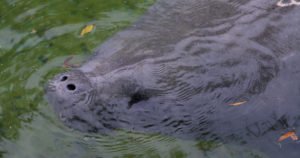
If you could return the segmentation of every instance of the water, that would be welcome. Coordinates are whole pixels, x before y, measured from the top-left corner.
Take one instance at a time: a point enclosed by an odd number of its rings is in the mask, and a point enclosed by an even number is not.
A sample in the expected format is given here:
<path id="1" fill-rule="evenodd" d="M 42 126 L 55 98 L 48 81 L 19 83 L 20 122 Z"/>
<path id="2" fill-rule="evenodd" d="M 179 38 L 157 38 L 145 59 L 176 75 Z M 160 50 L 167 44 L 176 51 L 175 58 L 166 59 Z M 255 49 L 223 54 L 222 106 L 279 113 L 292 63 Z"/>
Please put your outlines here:
<path id="1" fill-rule="evenodd" d="M 95 48 L 103 41 L 116 32 L 121 30 L 137 19 L 153 2 L 152 0 L 136 1 L 113 0 L 115 1 L 99 0 L 79 1 L 75 0 L 65 1 L 52 0 L 50 3 L 37 0 L 15 0 L 11 1 L 4 0 L 0 2 L 0 104 L 0 157 L 15 158 L 71 157 L 89 157 L 93 158 L 98 157 L 179 157 L 268 157 L 257 149 L 245 145 L 207 141 L 196 141 L 156 135 L 142 134 L 117 131 L 108 136 L 93 134 L 84 134 L 65 127 L 58 119 L 44 98 L 44 85 L 53 75 L 66 70 L 63 66 L 66 59 L 73 57 L 71 63 L 76 64 L 80 63 L 90 56 Z M 290 148 L 292 152 L 297 152 L 295 142 L 289 141 L 282 143 L 280 147 L 276 140 L 284 131 L 277 130 L 271 137 L 266 137 L 259 146 L 264 146 L 265 141 L 272 145 L 273 150 L 281 150 Z M 79 36 L 80 31 L 86 24 L 96 24 L 96 30 L 83 37 Z M 221 28 L 215 28 L 204 30 L 204 34 L 213 35 L 219 31 L 228 28 L 225 22 Z M 293 94 L 282 100 L 270 102 L 276 104 L 294 104 Z M 275 45 L 274 50 L 286 51 L 294 48 L 293 42 L 287 47 Z M 265 101 L 264 99 L 253 100 L 250 104 L 258 104 Z M 267 91 L 279 91 L 275 86 Z M 251 21 L 251 16 L 240 23 Z M 294 81 L 286 86 L 292 89 Z M 266 109 L 258 108 L 253 111 L 258 112 Z M 288 113 L 289 109 L 277 108 Z M 283 90 L 282 94 L 289 94 L 287 90 Z M 265 43 L 264 38 L 256 40 Z M 240 112 L 232 110 L 235 116 Z M 212 44 L 207 40 L 207 44 L 210 48 Z M 251 35 L 242 34 L 250 39 Z M 184 62 L 192 65 L 194 62 Z M 245 115 L 251 112 L 245 110 Z M 290 109 L 293 110 L 297 113 L 297 109 Z M 219 23 L 224 22 L 219 19 Z M 246 105 L 245 109 L 250 108 Z"/>

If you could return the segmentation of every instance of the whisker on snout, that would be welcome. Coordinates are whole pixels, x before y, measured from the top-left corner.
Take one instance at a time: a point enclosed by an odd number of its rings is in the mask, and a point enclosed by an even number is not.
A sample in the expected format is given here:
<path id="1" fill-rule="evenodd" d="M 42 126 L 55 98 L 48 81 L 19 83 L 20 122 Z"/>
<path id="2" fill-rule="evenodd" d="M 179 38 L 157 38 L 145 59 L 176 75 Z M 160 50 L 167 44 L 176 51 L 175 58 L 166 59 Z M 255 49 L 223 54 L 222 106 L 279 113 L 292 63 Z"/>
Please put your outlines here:
<path id="1" fill-rule="evenodd" d="M 49 82 L 47 86 L 47 90 L 51 91 L 55 91 L 56 90 L 56 86 L 51 82 Z"/>

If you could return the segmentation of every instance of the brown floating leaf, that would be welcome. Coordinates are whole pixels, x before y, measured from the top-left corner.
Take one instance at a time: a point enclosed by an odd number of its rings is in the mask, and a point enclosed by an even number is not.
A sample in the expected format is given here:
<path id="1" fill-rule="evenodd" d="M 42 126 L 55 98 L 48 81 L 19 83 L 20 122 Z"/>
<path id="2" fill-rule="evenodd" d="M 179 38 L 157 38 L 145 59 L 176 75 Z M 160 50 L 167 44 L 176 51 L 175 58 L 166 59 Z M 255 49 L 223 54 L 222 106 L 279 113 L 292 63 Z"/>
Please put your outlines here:
<path id="1" fill-rule="evenodd" d="M 95 27 L 95 24 L 90 24 L 92 25 L 86 25 L 81 31 L 80 36 L 84 36 L 84 35 L 93 31 Z"/>
<path id="2" fill-rule="evenodd" d="M 228 105 L 235 106 L 239 106 L 247 102 L 248 101 L 241 101 L 239 102 L 231 103 Z"/>
<path id="3" fill-rule="evenodd" d="M 280 142 L 288 138 L 290 138 L 294 141 L 298 140 L 298 136 L 296 135 L 295 131 L 290 131 L 286 133 L 281 136 L 280 137 L 277 141 Z"/>
<path id="4" fill-rule="evenodd" d="M 73 59 L 73 56 L 69 56 L 71 57 L 66 58 L 63 63 L 63 67 L 66 68 L 75 68 L 80 66 L 76 64 L 76 65 L 68 63 Z"/>
<path id="5" fill-rule="evenodd" d="M 296 135 L 291 135 L 291 139 L 294 141 L 298 140 L 298 136 L 295 134 Z"/>

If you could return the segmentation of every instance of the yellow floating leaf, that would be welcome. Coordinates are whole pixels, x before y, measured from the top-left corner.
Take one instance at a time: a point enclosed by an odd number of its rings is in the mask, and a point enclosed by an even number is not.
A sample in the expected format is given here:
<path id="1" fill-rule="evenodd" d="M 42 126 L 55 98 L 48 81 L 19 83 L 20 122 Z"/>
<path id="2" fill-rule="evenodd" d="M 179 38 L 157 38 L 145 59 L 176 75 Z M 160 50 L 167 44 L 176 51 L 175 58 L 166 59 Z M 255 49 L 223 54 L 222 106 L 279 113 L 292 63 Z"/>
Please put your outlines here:
<path id="1" fill-rule="evenodd" d="M 31 34 L 35 34 L 37 31 L 34 29 L 32 29 Z"/>
<path id="2" fill-rule="evenodd" d="M 280 137 L 277 141 L 280 142 L 288 138 L 290 138 L 295 141 L 298 140 L 298 136 L 296 135 L 295 131 L 290 131 L 286 133 L 281 136 Z"/>
<path id="3" fill-rule="evenodd" d="M 242 102 L 237 102 L 229 104 L 229 105 L 234 106 L 239 106 L 247 102 L 248 101 L 240 101 Z"/>
<path id="4" fill-rule="evenodd" d="M 90 24 L 92 25 L 86 25 L 81 31 L 80 36 L 83 36 L 88 33 L 92 32 L 95 27 L 95 24 Z"/>

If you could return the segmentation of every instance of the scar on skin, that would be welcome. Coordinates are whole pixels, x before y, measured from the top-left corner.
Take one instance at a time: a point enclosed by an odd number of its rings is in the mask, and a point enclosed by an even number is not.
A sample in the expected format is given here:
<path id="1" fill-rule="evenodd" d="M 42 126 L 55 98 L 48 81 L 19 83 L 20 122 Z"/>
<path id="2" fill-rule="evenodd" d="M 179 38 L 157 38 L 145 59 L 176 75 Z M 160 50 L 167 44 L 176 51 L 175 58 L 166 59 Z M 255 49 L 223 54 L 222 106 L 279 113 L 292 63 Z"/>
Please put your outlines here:
<path id="1" fill-rule="evenodd" d="M 300 1 L 298 2 L 295 0 L 290 0 L 290 2 L 288 3 L 283 3 L 284 0 L 281 0 L 277 2 L 277 6 L 280 7 L 285 7 L 295 5 L 300 5 Z"/>

